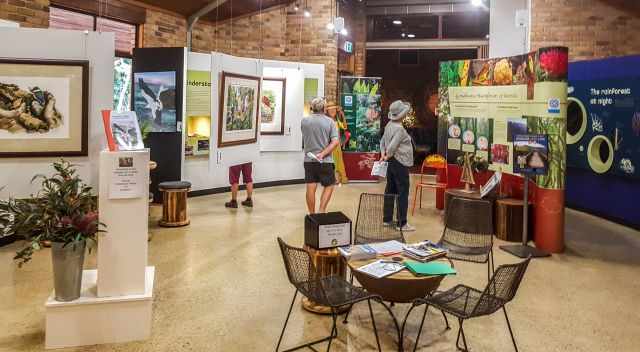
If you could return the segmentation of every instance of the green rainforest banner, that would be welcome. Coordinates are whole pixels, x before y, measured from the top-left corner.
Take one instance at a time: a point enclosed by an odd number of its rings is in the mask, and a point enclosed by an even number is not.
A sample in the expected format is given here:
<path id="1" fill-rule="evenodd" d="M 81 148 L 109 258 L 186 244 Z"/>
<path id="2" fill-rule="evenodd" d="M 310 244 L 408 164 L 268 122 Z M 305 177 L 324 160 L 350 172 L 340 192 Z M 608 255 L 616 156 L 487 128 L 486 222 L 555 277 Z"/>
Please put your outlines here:
<path id="1" fill-rule="evenodd" d="M 379 148 L 381 117 L 381 91 L 382 79 L 378 77 L 342 77 L 341 82 L 341 105 L 343 109 L 347 123 L 348 129 L 351 135 L 349 141 L 344 150 L 351 152 L 378 152 Z"/>

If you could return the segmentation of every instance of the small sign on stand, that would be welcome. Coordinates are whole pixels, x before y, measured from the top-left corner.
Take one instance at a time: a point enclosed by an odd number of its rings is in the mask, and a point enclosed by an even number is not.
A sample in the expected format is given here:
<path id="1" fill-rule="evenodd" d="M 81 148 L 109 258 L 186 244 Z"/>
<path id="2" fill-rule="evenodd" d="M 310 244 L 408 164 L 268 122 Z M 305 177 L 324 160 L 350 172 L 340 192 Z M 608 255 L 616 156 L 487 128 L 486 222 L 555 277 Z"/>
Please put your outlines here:
<path id="1" fill-rule="evenodd" d="M 305 244 L 315 249 L 324 249 L 337 247 L 351 244 L 351 220 L 341 212 L 331 212 L 329 213 L 320 213 L 307 215 L 305 218 Z"/>
<path id="2" fill-rule="evenodd" d="M 531 177 L 537 175 L 545 175 L 548 170 L 548 135 L 514 135 L 514 150 L 513 157 L 514 173 L 521 173 L 524 177 L 524 191 L 523 220 L 522 243 L 517 245 L 504 245 L 499 248 L 513 255 L 521 258 L 534 257 L 546 257 L 551 255 L 549 253 L 528 245 L 528 188 Z"/>

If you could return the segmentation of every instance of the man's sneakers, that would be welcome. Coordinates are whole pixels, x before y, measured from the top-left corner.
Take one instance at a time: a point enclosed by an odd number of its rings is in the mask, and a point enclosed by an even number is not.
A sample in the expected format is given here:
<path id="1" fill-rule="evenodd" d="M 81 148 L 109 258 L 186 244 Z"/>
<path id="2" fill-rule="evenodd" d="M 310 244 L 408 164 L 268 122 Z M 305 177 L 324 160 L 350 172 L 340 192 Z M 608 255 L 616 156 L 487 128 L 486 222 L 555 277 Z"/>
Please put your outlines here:
<path id="1" fill-rule="evenodd" d="M 403 228 L 397 227 L 396 228 L 397 230 L 401 230 L 403 232 L 411 232 L 416 231 L 416 228 L 411 225 L 408 223 L 401 227 Z"/>
<path id="2" fill-rule="evenodd" d="M 225 207 L 227 208 L 231 208 L 235 209 L 238 208 L 238 204 L 236 200 L 232 200 L 230 201 L 225 203 Z M 253 207 L 253 203 L 252 199 L 247 199 L 243 201 L 240 204 L 246 207 Z"/>
<path id="3" fill-rule="evenodd" d="M 383 222 L 383 226 L 386 227 L 391 227 L 395 224 L 392 222 Z"/>

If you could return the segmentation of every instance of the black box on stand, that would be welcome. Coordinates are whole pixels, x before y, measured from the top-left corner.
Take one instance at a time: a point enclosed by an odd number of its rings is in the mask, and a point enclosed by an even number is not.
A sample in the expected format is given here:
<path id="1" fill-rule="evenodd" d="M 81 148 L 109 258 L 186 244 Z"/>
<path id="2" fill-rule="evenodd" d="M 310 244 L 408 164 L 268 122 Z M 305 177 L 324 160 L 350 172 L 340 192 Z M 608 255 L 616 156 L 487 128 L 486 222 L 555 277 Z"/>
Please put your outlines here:
<path id="1" fill-rule="evenodd" d="M 350 245 L 352 236 L 351 225 L 351 220 L 341 212 L 332 212 L 328 213 L 322 213 L 307 215 L 305 218 L 305 244 L 315 249 L 324 249 Z"/>

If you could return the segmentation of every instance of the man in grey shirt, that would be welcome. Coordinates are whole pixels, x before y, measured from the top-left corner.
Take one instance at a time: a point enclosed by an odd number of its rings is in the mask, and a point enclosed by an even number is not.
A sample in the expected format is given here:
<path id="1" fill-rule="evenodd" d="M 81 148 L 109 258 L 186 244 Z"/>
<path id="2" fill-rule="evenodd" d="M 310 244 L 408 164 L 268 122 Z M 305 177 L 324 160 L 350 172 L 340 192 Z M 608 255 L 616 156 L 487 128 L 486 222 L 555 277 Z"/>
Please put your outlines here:
<path id="1" fill-rule="evenodd" d="M 324 187 L 321 197 L 319 212 L 324 213 L 331 198 L 336 181 L 335 177 L 334 164 L 332 156 L 332 151 L 339 146 L 339 136 L 337 127 L 334 121 L 324 114 L 325 102 L 323 98 L 314 98 L 310 104 L 312 112 L 311 116 L 302 119 L 301 127 L 302 131 L 304 150 L 304 162 L 306 189 L 306 201 L 308 210 L 311 215 L 315 212 L 316 193 L 318 182 Z"/>

